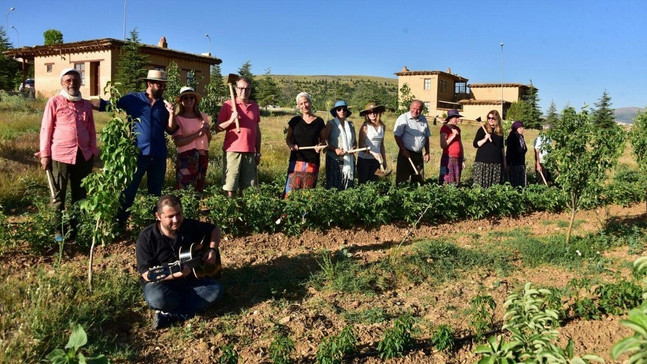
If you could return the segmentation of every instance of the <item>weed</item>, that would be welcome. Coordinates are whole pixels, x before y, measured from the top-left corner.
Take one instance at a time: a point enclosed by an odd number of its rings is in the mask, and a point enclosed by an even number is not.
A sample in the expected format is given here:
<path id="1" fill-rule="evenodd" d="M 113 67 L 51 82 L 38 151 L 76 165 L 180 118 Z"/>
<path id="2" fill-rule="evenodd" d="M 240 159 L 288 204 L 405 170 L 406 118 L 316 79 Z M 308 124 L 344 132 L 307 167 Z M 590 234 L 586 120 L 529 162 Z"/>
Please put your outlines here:
<path id="1" fill-rule="evenodd" d="M 279 364 L 287 364 L 293 362 L 291 356 L 295 349 L 294 342 L 287 336 L 281 333 L 277 333 L 269 347 L 269 352 L 272 363 Z"/>
<path id="2" fill-rule="evenodd" d="M 221 348 L 221 354 L 219 358 L 218 359 L 218 364 L 237 364 L 239 361 L 239 356 L 237 352 L 232 344 L 228 344 L 230 345 L 226 345 Z"/>
<path id="3" fill-rule="evenodd" d="M 353 323 L 372 324 L 380 323 L 385 322 L 391 318 L 386 312 L 383 308 L 376 307 L 371 309 L 355 312 L 347 312 L 342 314 L 342 317 L 346 320 Z"/>
<path id="4" fill-rule="evenodd" d="M 355 352 L 358 341 L 356 333 L 352 326 L 346 326 L 337 336 L 324 338 L 318 347 L 316 355 L 317 363 L 324 364 L 337 364 L 341 363 L 344 356 Z"/>
<path id="5" fill-rule="evenodd" d="M 496 303 L 492 297 L 488 295 L 478 295 L 471 299 L 471 306 L 468 312 L 470 316 L 470 325 L 474 328 L 477 341 L 480 341 L 487 332 L 491 330 L 494 323 L 494 311 L 496 307 Z"/>
<path id="6" fill-rule="evenodd" d="M 628 360 L 631 363 L 645 363 L 645 352 L 647 352 L 647 302 L 643 302 L 640 308 L 632 309 L 629 313 L 628 318 L 620 321 L 622 325 L 633 330 L 635 334 L 626 337 L 622 339 L 614 345 L 611 351 L 612 358 L 616 359 L 620 356 L 626 354 L 631 354 Z M 644 256 L 637 259 L 634 263 L 634 267 L 636 271 L 641 272 L 647 270 L 647 257 Z M 647 290 L 643 290 L 642 295 L 643 299 L 647 299 Z M 643 283 L 647 283 L 647 278 L 643 278 Z"/>
<path id="7" fill-rule="evenodd" d="M 409 315 L 403 315 L 396 319 L 392 328 L 386 330 L 381 340 L 378 344 L 379 355 L 381 359 L 387 359 L 402 356 L 406 350 L 408 350 L 413 344 L 411 333 L 413 329 L 414 321 L 413 317 Z"/>
<path id="8" fill-rule="evenodd" d="M 453 330 L 451 326 L 447 325 L 439 325 L 435 330 L 431 340 L 434 347 L 440 351 L 450 351 L 454 349 L 455 339 Z"/>
<path id="9" fill-rule="evenodd" d="M 603 285 L 597 287 L 594 292 L 598 297 L 598 305 L 601 312 L 612 315 L 619 315 L 624 313 L 628 310 L 638 306 L 642 299 L 642 287 L 632 282 L 622 280 L 616 283 L 611 283 Z"/>

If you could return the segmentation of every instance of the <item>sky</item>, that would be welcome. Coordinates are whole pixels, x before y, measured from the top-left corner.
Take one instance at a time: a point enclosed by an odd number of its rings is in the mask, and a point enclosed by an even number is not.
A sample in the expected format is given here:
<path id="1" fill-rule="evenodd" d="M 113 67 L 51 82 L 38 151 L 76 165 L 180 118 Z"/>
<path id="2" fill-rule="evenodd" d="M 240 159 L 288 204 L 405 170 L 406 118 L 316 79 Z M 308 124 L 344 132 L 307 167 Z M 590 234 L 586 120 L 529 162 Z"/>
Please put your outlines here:
<path id="1" fill-rule="evenodd" d="M 405 66 L 410 70 L 447 70 L 469 79 L 469 83 L 500 83 L 503 74 L 503 82 L 532 84 L 539 89 L 540 105 L 544 113 L 553 101 L 559 111 L 568 105 L 579 109 L 587 104 L 592 108 L 606 90 L 614 107 L 647 107 L 647 28 L 646 24 L 647 4 L 644 0 L 589 1 L 521 0 L 510 1 L 360 0 L 258 1 L 186 0 L 182 1 L 106 0 L 102 1 L 0 0 L 2 23 L 13 46 L 43 45 L 43 32 L 48 29 L 60 29 L 66 42 L 105 38 L 124 39 L 124 4 L 126 36 L 136 28 L 143 43 L 156 45 L 161 36 L 166 36 L 169 48 L 192 53 L 210 52 L 222 60 L 221 74 L 236 73 L 244 62 L 250 61 L 254 75 L 264 74 L 268 69 L 273 74 L 304 75 L 358 75 L 392 77 Z"/>

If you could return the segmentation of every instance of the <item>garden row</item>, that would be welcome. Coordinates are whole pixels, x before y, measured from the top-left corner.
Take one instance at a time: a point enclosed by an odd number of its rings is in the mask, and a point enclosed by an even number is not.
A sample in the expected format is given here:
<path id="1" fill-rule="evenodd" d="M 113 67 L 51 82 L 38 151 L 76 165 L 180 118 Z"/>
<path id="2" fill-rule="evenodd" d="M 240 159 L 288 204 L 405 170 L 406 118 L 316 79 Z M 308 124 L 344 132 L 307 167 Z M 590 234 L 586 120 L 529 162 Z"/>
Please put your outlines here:
<path id="1" fill-rule="evenodd" d="M 307 229 L 351 228 L 355 227 L 368 228 L 399 222 L 411 223 L 417 221 L 423 214 L 421 222 L 432 223 L 462 219 L 478 219 L 487 217 L 516 216 L 536 211 L 558 212 L 567 208 L 568 196 L 561 189 L 542 185 L 531 185 L 524 189 L 516 189 L 508 185 L 497 185 L 488 189 L 476 188 L 459 188 L 429 184 L 414 188 L 397 187 L 387 183 L 367 184 L 343 191 L 327 190 L 321 188 L 297 191 L 286 200 L 280 198 L 283 186 L 278 182 L 244 190 L 243 197 L 231 199 L 224 197 L 216 187 L 200 196 L 192 191 L 172 191 L 180 196 L 184 207 L 185 217 L 204 218 L 221 227 L 225 233 L 235 236 L 263 232 L 282 232 L 289 235 L 295 235 Z M 587 209 L 609 204 L 626 205 L 644 200 L 647 182 L 637 171 L 627 170 L 616 174 L 615 178 L 596 195 L 583 198 L 583 207 Z M 138 233 L 153 217 L 151 210 L 156 201 L 155 196 L 141 196 L 132 208 L 132 231 Z"/>

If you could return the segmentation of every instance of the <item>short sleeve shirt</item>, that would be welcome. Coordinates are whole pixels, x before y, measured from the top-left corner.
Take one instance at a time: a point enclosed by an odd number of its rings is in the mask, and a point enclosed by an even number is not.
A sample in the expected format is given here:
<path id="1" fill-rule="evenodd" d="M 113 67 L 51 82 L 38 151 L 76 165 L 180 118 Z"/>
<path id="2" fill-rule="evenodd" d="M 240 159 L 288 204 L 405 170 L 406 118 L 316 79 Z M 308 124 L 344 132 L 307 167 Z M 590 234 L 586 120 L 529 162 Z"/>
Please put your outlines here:
<path id="1" fill-rule="evenodd" d="M 403 145 L 408 150 L 416 152 L 421 152 L 425 145 L 426 139 L 430 137 L 431 135 L 426 118 L 422 114 L 416 119 L 412 118 L 410 112 L 406 112 L 398 117 L 394 126 L 394 135 L 402 138 Z"/>

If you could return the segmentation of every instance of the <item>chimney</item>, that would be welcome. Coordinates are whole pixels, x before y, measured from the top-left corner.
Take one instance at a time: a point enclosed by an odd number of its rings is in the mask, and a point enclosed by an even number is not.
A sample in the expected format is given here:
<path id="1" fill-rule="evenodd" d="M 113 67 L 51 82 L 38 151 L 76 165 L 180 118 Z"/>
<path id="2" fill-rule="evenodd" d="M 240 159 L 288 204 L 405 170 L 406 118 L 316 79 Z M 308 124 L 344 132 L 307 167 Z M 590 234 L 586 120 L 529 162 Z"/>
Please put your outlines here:
<path id="1" fill-rule="evenodd" d="M 168 46 L 166 38 L 163 36 L 159 39 L 158 46 L 164 48 L 168 48 Z"/>
<path id="2" fill-rule="evenodd" d="M 405 66 L 404 66 L 401 72 L 409 72 L 409 69 Z"/>
<path id="3" fill-rule="evenodd" d="M 451 74 L 451 69 L 449 66 L 446 71 L 446 73 Z"/>

